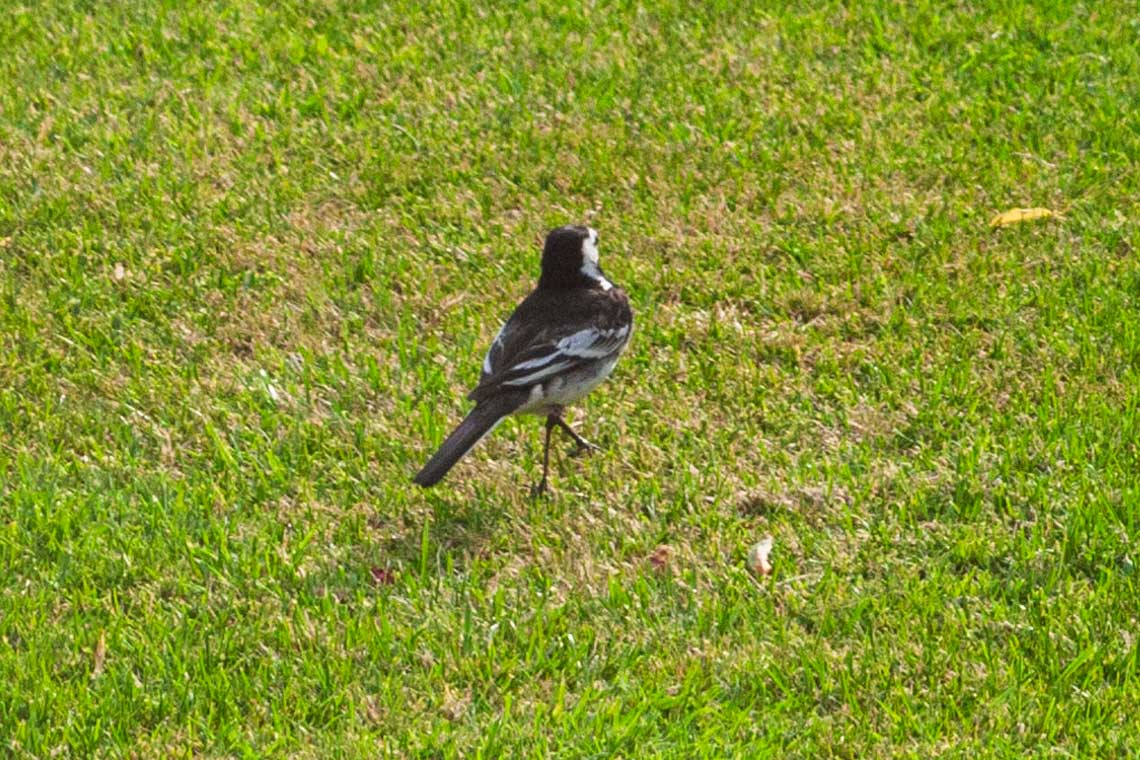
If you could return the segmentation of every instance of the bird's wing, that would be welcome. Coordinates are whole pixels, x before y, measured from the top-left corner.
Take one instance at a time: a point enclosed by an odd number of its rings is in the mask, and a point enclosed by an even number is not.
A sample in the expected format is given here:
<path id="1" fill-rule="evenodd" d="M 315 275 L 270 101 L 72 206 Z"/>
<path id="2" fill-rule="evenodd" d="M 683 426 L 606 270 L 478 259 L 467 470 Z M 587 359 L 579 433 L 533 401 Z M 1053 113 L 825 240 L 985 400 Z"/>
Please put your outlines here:
<path id="1" fill-rule="evenodd" d="M 537 331 L 528 331 L 511 319 L 504 327 L 493 343 L 485 359 L 480 383 L 469 397 L 475 400 L 493 395 L 495 391 L 525 389 L 586 362 L 602 359 L 620 350 L 628 338 L 630 326 L 603 327 L 569 323 L 554 329 L 550 327 Z"/>
<path id="2" fill-rule="evenodd" d="M 568 334 L 543 335 L 500 372 L 498 380 L 502 385 L 518 387 L 532 385 L 584 361 L 597 360 L 609 356 L 622 347 L 629 332 L 629 325 L 614 328 L 584 327 Z"/>

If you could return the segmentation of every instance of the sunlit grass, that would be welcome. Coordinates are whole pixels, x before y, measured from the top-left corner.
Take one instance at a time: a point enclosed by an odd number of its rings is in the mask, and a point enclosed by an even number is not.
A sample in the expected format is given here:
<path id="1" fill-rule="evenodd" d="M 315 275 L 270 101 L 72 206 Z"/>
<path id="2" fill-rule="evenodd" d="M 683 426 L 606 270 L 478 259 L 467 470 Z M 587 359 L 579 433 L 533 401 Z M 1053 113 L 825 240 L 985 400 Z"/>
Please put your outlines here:
<path id="1" fill-rule="evenodd" d="M 51 3 L 6 7 L 0 17 L 0 700 L 0 746 L 15 756 L 741 756 L 1126 755 L 1137 751 L 1136 535 L 1140 520 L 1140 174 L 1140 27 L 1132 4 L 675 4 L 669 5 L 239 3 Z M 433 491 L 416 489 L 409 478 L 462 415 L 488 341 L 537 276 L 538 244 L 548 227 L 584 220 L 601 230 L 604 269 L 632 295 L 635 339 L 612 378 L 571 416 L 604 451 L 585 460 L 556 455 L 552 500 L 527 499 L 542 462 L 539 421 L 506 422 Z M 1059 216 L 994 231 L 988 220 L 1008 208 L 1041 206 Z M 772 533 L 774 575 L 755 579 L 744 561 L 750 545 Z"/>

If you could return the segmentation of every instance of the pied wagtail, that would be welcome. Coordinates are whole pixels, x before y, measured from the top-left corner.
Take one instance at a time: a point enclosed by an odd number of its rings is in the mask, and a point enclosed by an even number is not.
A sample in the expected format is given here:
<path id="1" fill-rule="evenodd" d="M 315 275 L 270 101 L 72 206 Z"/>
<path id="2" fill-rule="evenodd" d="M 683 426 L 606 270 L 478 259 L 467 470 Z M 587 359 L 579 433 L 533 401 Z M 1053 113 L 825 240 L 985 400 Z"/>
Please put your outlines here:
<path id="1" fill-rule="evenodd" d="M 535 290 L 515 309 L 494 340 L 484 360 L 479 384 L 467 397 L 477 404 L 415 477 L 414 482 L 425 487 L 434 485 L 485 435 L 507 415 L 527 413 L 547 416 L 542 479 L 535 489 L 536 495 L 546 492 L 551 431 L 560 426 L 578 444 L 578 452 L 596 448 L 578 434 L 562 419 L 563 408 L 587 395 L 610 374 L 632 335 L 633 318 L 627 295 L 605 277 L 599 265 L 598 233 L 590 227 L 567 225 L 549 232 L 542 252 L 541 275 Z"/>

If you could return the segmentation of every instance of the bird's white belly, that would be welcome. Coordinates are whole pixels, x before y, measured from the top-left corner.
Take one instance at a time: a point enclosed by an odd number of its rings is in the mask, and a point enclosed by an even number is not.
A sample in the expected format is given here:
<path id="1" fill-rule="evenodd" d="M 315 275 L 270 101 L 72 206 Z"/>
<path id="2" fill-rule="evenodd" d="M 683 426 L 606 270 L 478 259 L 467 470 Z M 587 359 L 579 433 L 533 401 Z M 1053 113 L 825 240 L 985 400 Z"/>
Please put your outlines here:
<path id="1" fill-rule="evenodd" d="M 617 362 L 618 355 L 616 354 L 606 360 L 583 367 L 576 371 L 553 377 L 548 381 L 533 387 L 527 400 L 515 413 L 546 414 L 551 408 L 567 406 L 583 398 L 608 377 Z"/>

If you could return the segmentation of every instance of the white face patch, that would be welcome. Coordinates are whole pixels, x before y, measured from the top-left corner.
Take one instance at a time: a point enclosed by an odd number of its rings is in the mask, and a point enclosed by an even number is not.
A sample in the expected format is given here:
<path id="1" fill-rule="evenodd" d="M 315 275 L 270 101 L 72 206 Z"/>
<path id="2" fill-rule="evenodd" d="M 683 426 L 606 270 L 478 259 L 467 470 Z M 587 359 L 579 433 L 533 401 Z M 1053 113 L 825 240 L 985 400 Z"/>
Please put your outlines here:
<path id="1" fill-rule="evenodd" d="M 612 284 L 602 275 L 599 267 L 598 232 L 592 228 L 587 228 L 588 233 L 582 242 L 582 254 L 583 262 L 580 270 L 583 274 L 599 283 L 604 290 L 612 289 Z"/>

